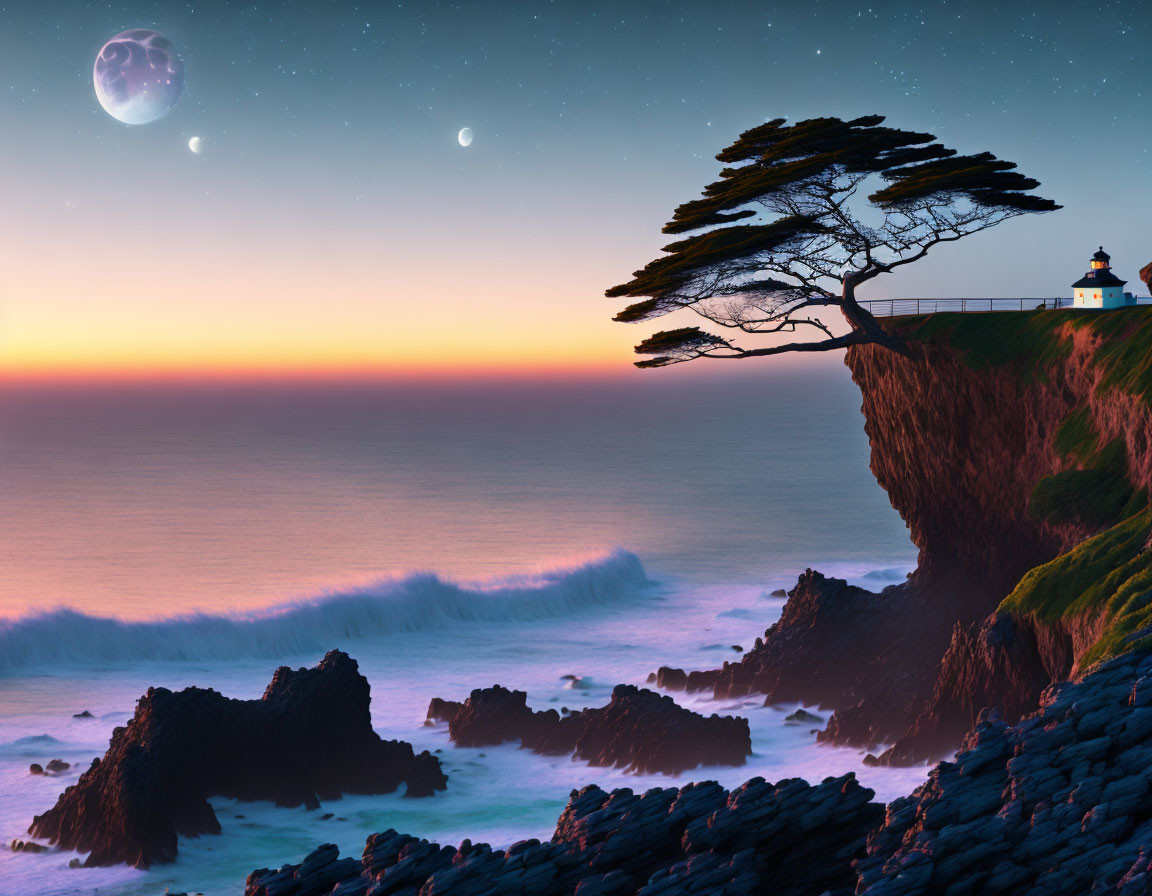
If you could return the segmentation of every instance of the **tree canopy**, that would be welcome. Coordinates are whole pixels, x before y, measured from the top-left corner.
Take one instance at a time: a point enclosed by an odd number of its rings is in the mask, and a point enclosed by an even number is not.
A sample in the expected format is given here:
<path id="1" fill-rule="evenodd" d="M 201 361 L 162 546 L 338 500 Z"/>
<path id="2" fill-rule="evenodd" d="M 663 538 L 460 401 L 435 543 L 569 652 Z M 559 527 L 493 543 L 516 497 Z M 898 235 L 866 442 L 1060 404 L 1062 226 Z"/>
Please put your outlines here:
<path id="1" fill-rule="evenodd" d="M 883 115 L 852 119 L 816 118 L 789 125 L 781 117 L 745 132 L 716 158 L 727 165 L 701 197 L 678 207 L 663 232 L 690 235 L 664 246 L 665 254 L 635 273 L 631 281 L 607 290 L 606 296 L 641 298 L 615 315 L 618 322 L 648 321 L 685 307 L 731 333 L 722 336 L 693 326 L 659 332 L 640 342 L 635 352 L 653 356 L 637 362 L 638 367 L 656 367 L 703 357 L 736 359 L 798 351 L 821 351 L 869 342 L 900 350 L 901 346 L 856 299 L 856 287 L 924 257 L 934 245 L 955 241 L 1020 215 L 1057 210 L 1060 206 L 1031 192 L 1039 182 L 1016 171 L 1016 165 L 986 152 L 966 156 L 937 142 L 934 135 L 885 127 Z M 739 345 L 740 334 L 792 334 L 801 331 L 815 339 L 759 347 Z M 839 336 L 813 313 L 825 306 L 838 307 L 851 329 Z"/>

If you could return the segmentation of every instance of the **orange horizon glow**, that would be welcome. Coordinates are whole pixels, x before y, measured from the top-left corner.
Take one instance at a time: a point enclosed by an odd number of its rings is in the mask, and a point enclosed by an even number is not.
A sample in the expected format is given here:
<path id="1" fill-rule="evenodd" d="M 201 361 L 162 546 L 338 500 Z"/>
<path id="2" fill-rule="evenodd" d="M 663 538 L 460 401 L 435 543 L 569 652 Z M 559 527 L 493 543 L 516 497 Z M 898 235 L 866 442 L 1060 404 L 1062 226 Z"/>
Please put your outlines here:
<path id="1" fill-rule="evenodd" d="M 137 382 L 142 381 L 171 382 L 354 381 L 404 380 L 521 379 L 610 378 L 640 372 L 628 360 L 618 359 L 581 364 L 550 361 L 534 361 L 515 363 L 483 363 L 440 365 L 430 363 L 422 365 L 353 365 L 229 364 L 209 366 L 184 364 L 152 365 L 28 365 L 20 367 L 0 366 L 0 385 L 7 383 Z"/>

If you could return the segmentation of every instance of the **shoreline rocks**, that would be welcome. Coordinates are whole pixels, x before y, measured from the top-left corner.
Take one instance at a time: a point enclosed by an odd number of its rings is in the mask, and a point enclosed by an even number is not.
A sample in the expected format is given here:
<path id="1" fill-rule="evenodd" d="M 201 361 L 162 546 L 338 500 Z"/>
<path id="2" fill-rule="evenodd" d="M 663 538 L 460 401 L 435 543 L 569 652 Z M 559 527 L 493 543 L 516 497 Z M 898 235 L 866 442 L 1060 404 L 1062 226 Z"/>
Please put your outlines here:
<path id="1" fill-rule="evenodd" d="M 371 728 L 369 684 L 348 654 L 333 650 L 313 669 L 278 668 L 260 700 L 234 700 L 208 689 L 190 688 L 176 692 L 152 687 L 139 701 L 132 721 L 114 731 L 108 751 L 64 791 L 53 808 L 33 820 L 28 833 L 65 848 L 88 853 L 84 866 L 125 863 L 142 868 L 176 859 L 178 837 L 220 833 L 221 826 L 207 798 L 216 795 L 245 800 L 270 800 L 281 806 L 318 806 L 320 799 L 333 799 L 344 793 L 391 793 L 406 783 L 408 796 L 428 796 L 447 785 L 438 760 L 427 752 L 416 755 L 408 742 L 382 740 Z"/>
<path id="2" fill-rule="evenodd" d="M 561 713 L 551 710 L 536 713 L 526 705 L 527 694 L 497 686 L 474 690 L 464 704 L 435 698 L 429 704 L 428 719 L 448 722 L 451 740 L 461 747 L 479 747 L 519 740 L 522 748 L 548 755 L 570 754 L 595 766 L 612 766 L 642 773 L 678 774 L 701 765 L 742 766 L 751 752 L 750 730 L 746 718 L 713 716 L 706 717 L 677 705 L 671 698 L 629 685 L 617 685 L 607 706 Z"/>
<path id="3" fill-rule="evenodd" d="M 1106 892 L 1129 896 L 1150 892 L 1152 876 L 1152 655 L 1127 654 L 1104 663 L 1079 681 L 1050 686 L 1044 693 L 1037 712 L 1010 726 L 994 711 L 983 712 L 953 761 L 938 764 L 927 781 L 911 795 L 889 804 L 884 823 L 869 837 L 868 856 L 856 863 L 859 880 L 856 893 L 871 896 L 910 896 L 921 893 L 948 892 L 1003 896 L 1018 894 L 1065 896 Z"/>
<path id="4" fill-rule="evenodd" d="M 1152 653 L 1126 654 L 1102 664 L 1078 680 L 1046 688 L 1037 711 L 1011 726 L 994 710 L 983 710 L 952 761 L 939 763 L 918 790 L 883 807 L 850 774 L 813 787 L 798 779 L 769 784 L 757 777 L 728 793 L 712 781 L 638 794 L 626 788 L 608 793 L 593 785 L 573 792 L 550 841 L 526 840 L 502 850 L 464 840 L 459 847 L 442 846 L 389 830 L 369 837 L 361 859 L 340 858 L 335 846 L 322 846 L 299 864 L 255 871 L 248 877 L 245 896 L 355 896 L 397 894 L 428 896 L 691 896 L 770 893 L 791 896 L 928 896 L 935 893 L 992 896 L 1080 896 L 1088 892 L 1143 896 L 1152 889 Z"/>
<path id="5" fill-rule="evenodd" d="M 828 892 L 848 894 L 854 883 L 851 859 L 864 856 L 866 833 L 882 821 L 884 809 L 850 774 L 812 786 L 801 780 L 786 780 L 773 785 L 755 777 L 729 793 L 714 782 L 688 784 L 682 788 L 653 789 L 639 795 L 627 788 L 606 792 L 594 785 L 573 791 L 549 841 L 524 840 L 502 850 L 466 840 L 457 847 L 443 846 L 388 830 L 368 837 L 361 859 L 339 858 L 336 846 L 322 845 L 298 864 L 254 871 L 247 880 L 244 896 L 362 896 L 367 893 L 433 896 L 571 896 L 670 896 L 771 893 L 783 896 L 815 896 Z"/>

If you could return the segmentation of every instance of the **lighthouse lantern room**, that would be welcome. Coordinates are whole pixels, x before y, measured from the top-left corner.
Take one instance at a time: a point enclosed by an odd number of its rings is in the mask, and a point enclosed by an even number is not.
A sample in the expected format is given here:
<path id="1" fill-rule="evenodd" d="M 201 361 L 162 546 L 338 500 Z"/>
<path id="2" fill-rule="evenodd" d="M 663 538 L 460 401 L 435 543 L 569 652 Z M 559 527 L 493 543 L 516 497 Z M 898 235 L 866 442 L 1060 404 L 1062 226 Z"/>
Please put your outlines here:
<path id="1" fill-rule="evenodd" d="M 1110 266 L 1110 257 L 1101 247 L 1092 257 L 1090 269 L 1083 278 L 1071 285 L 1074 291 L 1074 307 L 1103 309 L 1121 307 L 1135 303 L 1134 297 L 1122 291 L 1126 281 L 1121 280 L 1112 273 Z"/>

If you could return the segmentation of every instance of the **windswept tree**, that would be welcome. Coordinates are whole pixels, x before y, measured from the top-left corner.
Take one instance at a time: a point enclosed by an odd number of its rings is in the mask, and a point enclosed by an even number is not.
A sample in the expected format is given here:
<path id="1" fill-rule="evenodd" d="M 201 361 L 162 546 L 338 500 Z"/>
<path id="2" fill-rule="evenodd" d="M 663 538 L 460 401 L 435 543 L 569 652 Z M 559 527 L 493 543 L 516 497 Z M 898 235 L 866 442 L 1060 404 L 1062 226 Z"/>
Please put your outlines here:
<path id="1" fill-rule="evenodd" d="M 1019 215 L 1057 210 L 1056 203 L 1031 193 L 1040 183 L 1016 171 L 1016 165 L 987 153 L 963 155 L 938 143 L 933 135 L 884 127 L 882 115 L 853 119 L 819 118 L 788 125 L 780 118 L 749 130 L 716 157 L 727 166 L 698 199 L 679 206 L 663 232 L 673 234 L 696 232 L 663 248 L 665 254 L 634 274 L 634 280 L 606 291 L 608 296 L 642 298 L 615 316 L 621 322 L 647 321 L 686 307 L 731 333 L 722 336 L 693 326 L 659 332 L 638 344 L 636 353 L 654 356 L 636 363 L 640 367 L 656 367 L 699 358 L 737 359 L 799 351 L 822 351 L 871 342 L 901 351 L 902 347 L 857 300 L 856 291 L 865 283 L 925 257 L 934 246 L 955 241 Z M 741 344 L 741 334 L 796 334 L 808 334 L 816 338 L 758 347 Z M 839 308 L 850 329 L 839 336 L 814 313 L 829 306 Z"/>

